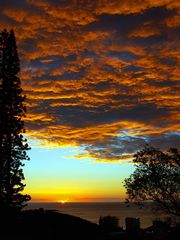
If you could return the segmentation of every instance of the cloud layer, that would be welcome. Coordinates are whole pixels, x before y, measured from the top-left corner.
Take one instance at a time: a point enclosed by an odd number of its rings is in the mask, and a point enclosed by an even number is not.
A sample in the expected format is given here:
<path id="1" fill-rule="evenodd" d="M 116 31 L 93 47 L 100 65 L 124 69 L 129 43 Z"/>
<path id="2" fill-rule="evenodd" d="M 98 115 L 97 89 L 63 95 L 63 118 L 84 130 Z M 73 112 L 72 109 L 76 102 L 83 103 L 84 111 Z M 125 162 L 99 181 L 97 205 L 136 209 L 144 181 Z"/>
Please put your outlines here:
<path id="1" fill-rule="evenodd" d="M 33 138 L 42 140 L 42 144 L 67 145 L 74 145 L 81 146 L 86 150 L 77 157 L 91 156 L 101 161 L 114 161 L 128 157 L 140 148 L 146 143 L 162 148 L 176 146 L 180 140 L 178 131 L 179 127 L 179 78 L 180 74 L 179 61 L 180 51 L 179 47 L 180 11 L 179 0 L 138 0 L 134 1 L 128 0 L 98 0 L 94 1 L 88 0 L 25 0 L 14 1 L 8 0 L 0 2 L 0 23 L 3 28 L 13 28 L 16 34 L 21 62 L 21 76 L 23 87 L 27 97 L 28 114 L 26 120 L 27 133 Z"/>

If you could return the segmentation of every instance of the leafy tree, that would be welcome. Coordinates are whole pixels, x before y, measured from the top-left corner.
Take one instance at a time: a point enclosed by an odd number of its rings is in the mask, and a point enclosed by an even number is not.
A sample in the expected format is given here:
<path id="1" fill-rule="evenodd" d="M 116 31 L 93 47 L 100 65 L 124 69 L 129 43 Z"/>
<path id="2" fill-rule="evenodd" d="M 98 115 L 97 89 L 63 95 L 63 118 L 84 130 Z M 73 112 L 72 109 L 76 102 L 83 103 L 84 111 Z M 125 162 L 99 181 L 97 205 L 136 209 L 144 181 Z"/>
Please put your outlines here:
<path id="1" fill-rule="evenodd" d="M 134 156 L 133 162 L 136 168 L 129 178 L 125 179 L 124 185 L 126 189 L 128 196 L 127 202 L 135 202 L 140 203 L 146 200 L 153 200 L 157 205 L 163 209 L 168 213 L 173 215 L 180 216 L 180 152 L 178 149 L 172 148 L 167 152 L 163 152 L 155 148 L 147 146 L 145 148 L 138 152 Z"/>
<path id="2" fill-rule="evenodd" d="M 22 181 L 24 180 L 24 176 L 22 168 L 24 166 L 23 161 L 26 160 L 30 160 L 26 153 L 29 148 L 27 141 L 22 135 L 25 131 L 24 127 L 24 123 L 22 119 L 25 116 L 26 108 L 24 104 L 25 97 L 22 93 L 21 82 L 18 74 L 20 70 L 20 66 L 17 49 L 15 36 L 13 31 L 8 32 L 5 30 L 0 33 L 0 210 L 7 212 L 13 210 L 20 209 L 23 207 L 23 203 L 31 199 L 29 195 L 24 195 L 20 193 L 24 189 L 25 185 Z"/>

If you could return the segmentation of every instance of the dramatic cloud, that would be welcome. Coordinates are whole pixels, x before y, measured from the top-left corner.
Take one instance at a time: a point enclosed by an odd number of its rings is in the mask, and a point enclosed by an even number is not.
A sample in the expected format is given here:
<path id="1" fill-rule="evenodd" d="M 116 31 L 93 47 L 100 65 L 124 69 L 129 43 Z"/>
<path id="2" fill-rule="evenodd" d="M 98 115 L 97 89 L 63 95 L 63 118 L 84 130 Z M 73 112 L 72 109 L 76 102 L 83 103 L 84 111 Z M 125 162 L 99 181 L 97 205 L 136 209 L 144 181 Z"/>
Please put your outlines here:
<path id="1" fill-rule="evenodd" d="M 134 1 L 128 0 L 68 0 L 26 0 L 20 1 L 0 0 L 0 20 L 1 28 L 13 28 L 16 34 L 21 62 L 21 76 L 23 87 L 27 97 L 28 114 L 25 120 L 28 135 L 35 139 L 40 139 L 43 145 L 59 146 L 68 145 L 81 146 L 85 150 L 76 157 L 88 156 L 103 161 L 113 161 L 128 158 L 146 143 L 162 148 L 173 146 L 177 147 L 180 140 L 179 129 L 179 112 L 180 108 L 179 93 L 179 79 L 180 73 L 179 62 L 180 50 L 179 46 L 180 12 L 180 5 L 178 0 L 138 0 Z"/>

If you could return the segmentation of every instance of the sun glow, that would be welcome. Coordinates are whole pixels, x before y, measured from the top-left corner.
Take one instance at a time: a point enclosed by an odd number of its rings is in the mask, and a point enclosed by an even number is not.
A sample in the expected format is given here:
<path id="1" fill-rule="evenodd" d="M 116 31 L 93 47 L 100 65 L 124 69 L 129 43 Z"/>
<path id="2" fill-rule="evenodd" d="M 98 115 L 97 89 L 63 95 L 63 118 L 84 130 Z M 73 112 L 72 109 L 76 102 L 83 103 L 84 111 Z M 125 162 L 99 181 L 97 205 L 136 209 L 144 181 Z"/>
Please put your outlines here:
<path id="1" fill-rule="evenodd" d="M 67 200 L 58 200 L 58 203 L 64 204 L 67 203 Z"/>

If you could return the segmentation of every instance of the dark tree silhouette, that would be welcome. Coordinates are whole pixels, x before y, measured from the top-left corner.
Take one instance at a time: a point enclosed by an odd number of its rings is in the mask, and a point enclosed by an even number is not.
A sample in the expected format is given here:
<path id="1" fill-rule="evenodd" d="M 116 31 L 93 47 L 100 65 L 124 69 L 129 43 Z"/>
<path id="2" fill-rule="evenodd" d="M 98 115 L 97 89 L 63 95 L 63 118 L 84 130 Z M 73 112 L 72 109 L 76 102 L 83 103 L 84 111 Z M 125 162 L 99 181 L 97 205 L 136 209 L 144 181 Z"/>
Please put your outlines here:
<path id="1" fill-rule="evenodd" d="M 20 65 L 18 56 L 15 36 L 13 31 L 8 32 L 5 30 L 0 33 L 0 210 L 2 211 L 9 212 L 20 209 L 24 206 L 23 203 L 30 200 L 30 196 L 19 193 L 24 190 L 25 184 L 23 183 L 24 177 L 22 169 L 24 160 L 30 160 L 26 153 L 29 148 L 27 141 L 22 135 L 25 131 L 24 127 L 24 123 L 22 119 L 25 115 L 26 109 L 24 103 L 25 97 L 22 93 L 21 83 L 18 74 L 20 70 Z"/>
<path id="2" fill-rule="evenodd" d="M 129 178 L 125 179 L 125 183 L 124 185 L 127 191 L 128 197 L 127 201 L 139 203 L 146 200 L 153 200 L 160 208 L 164 209 L 167 213 L 175 215 L 180 217 L 180 153 L 178 149 L 172 148 L 168 152 L 163 152 L 155 148 L 148 146 L 147 145 L 144 149 L 138 152 L 134 156 L 133 162 L 136 167 L 135 171 L 131 174 Z"/>

